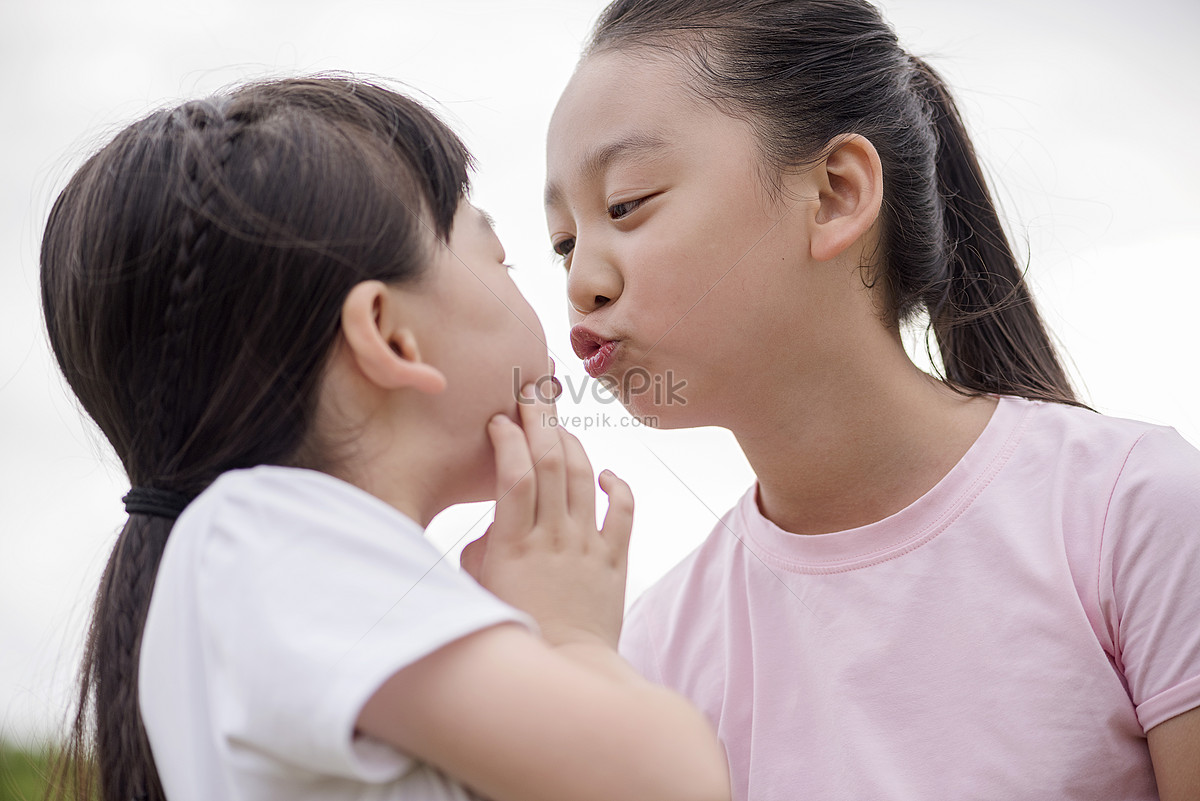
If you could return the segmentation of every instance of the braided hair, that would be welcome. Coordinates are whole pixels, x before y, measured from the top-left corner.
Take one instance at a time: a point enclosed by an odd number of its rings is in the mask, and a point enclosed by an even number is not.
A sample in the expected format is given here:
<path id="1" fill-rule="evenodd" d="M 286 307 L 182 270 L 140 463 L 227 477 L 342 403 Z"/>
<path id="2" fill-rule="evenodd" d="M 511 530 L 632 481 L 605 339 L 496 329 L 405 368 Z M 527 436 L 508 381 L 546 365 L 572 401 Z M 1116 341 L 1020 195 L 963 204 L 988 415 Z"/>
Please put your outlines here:
<path id="1" fill-rule="evenodd" d="M 59 195 L 48 219 L 41 250 L 41 297 L 51 346 L 69 385 L 119 456 L 132 485 L 174 496 L 194 497 L 225 471 L 267 463 L 322 468 L 327 457 L 310 430 L 323 368 L 339 333 L 341 305 L 352 287 L 365 279 L 401 284 L 421 279 L 436 238 L 447 241 L 456 207 L 466 191 L 470 157 L 459 139 L 423 106 L 386 88 L 338 76 L 251 83 L 224 95 L 157 112 L 131 125 L 85 163 Z M 117 537 L 99 587 L 86 644 L 72 733 L 49 791 L 58 797 L 160 801 L 165 798 L 138 708 L 138 665 L 141 637 L 157 570 L 174 522 L 169 517 L 133 512 Z"/>

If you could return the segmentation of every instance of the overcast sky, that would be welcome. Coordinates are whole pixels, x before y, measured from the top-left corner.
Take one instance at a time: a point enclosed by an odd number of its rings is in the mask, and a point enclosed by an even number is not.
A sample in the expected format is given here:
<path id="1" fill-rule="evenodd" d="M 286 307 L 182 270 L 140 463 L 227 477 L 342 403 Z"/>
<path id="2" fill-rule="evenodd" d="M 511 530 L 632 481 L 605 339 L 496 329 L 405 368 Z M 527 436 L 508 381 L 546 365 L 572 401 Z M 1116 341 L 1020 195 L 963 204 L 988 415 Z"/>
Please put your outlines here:
<path id="1" fill-rule="evenodd" d="M 81 420 L 48 356 L 38 310 L 36 253 L 48 206 L 83 156 L 123 125 L 156 107 L 251 77 L 343 69 L 398 79 L 433 98 L 479 158 L 474 200 L 492 213 L 521 285 L 542 318 L 560 373 L 578 388 L 587 380 L 568 346 L 563 271 L 551 259 L 541 208 L 544 128 L 587 30 L 603 3 L 586 0 L 527 2 L 412 1 L 320 3 L 307 0 L 32 2 L 3 1 L 0 5 L 0 74 L 6 75 L 0 171 L 0 738 L 24 738 L 53 731 L 63 715 L 91 598 L 123 513 L 120 498 L 129 486 L 101 438 Z M 1085 398 L 1100 411 L 1172 425 L 1199 444 L 1196 299 L 1200 297 L 1200 162 L 1194 149 L 1200 138 L 1200 5 L 1191 0 L 1008 0 L 897 0 L 882 5 L 910 49 L 927 57 L 954 85 L 1030 270 L 1043 313 L 1066 349 Z M 701 540 L 753 479 L 729 434 L 716 430 L 661 432 L 617 427 L 579 432 L 597 467 L 609 467 L 632 483 L 638 502 L 629 579 L 631 600 Z M 486 504 L 448 511 L 432 524 L 429 536 L 452 557 L 486 526 Z M 563 414 L 623 416 L 618 405 L 565 400 Z"/>

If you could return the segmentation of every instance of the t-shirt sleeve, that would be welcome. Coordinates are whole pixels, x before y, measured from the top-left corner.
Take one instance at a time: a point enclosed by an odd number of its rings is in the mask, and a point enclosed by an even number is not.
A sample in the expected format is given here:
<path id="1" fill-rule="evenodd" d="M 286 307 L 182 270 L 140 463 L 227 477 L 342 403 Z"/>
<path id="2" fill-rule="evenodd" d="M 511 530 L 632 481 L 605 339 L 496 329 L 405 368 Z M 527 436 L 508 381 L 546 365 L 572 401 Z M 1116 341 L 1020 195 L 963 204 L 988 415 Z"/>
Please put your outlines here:
<path id="1" fill-rule="evenodd" d="M 1104 524 L 1100 567 L 1099 598 L 1115 648 L 1117 663 L 1124 677 L 1144 731 L 1200 705 L 1200 453 L 1171 429 L 1150 430 L 1132 447 L 1115 485 Z"/>
<path id="2" fill-rule="evenodd" d="M 209 533 L 200 552 L 198 591 L 214 709 L 216 733 L 243 750 L 269 756 L 291 768 L 373 782 L 393 781 L 413 767 L 412 760 L 381 743 L 354 734 L 354 725 L 364 704 L 393 673 L 457 639 L 495 624 L 513 621 L 532 626 L 526 615 L 500 601 L 442 557 L 415 523 L 357 489 L 315 473 L 306 478 L 266 476 L 226 494 L 213 512 Z"/>

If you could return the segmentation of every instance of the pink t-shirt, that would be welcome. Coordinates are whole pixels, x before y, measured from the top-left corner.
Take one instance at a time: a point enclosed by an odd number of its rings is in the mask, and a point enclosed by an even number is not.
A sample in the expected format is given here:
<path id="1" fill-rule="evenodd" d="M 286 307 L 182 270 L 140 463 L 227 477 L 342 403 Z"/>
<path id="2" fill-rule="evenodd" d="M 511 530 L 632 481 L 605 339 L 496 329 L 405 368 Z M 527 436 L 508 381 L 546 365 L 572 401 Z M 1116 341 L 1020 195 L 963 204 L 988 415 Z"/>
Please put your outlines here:
<path id="1" fill-rule="evenodd" d="M 684 693 L 708 715 L 728 751 L 735 799 L 758 801 L 861 799 L 1154 799 L 1157 795 L 1144 732 L 1169 718 L 1200 705 L 1200 453 L 1171 429 L 1107 417 L 1072 407 L 1002 397 L 985 432 L 946 477 L 914 504 L 875 524 L 832 534 L 804 536 L 787 533 L 762 517 L 753 487 L 700 547 L 636 602 L 625 623 L 620 650 L 648 678 Z"/>

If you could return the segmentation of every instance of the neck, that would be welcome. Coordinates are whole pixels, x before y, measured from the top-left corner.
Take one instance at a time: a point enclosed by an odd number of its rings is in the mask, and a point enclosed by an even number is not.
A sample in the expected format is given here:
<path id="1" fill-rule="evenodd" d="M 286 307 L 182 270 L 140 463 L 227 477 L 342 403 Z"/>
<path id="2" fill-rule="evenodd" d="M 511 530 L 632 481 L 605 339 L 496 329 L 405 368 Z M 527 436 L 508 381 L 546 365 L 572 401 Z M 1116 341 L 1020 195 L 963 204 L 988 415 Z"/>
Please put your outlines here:
<path id="1" fill-rule="evenodd" d="M 873 523 L 905 508 L 934 486 L 960 460 L 986 426 L 996 403 L 992 398 L 971 398 L 960 395 L 913 366 L 897 338 L 892 346 L 876 350 L 858 363 L 840 363 L 836 376 L 810 383 L 812 391 L 796 392 L 795 388 L 761 387 L 756 397 L 769 399 L 765 407 L 756 405 L 754 417 L 731 427 L 758 478 L 758 495 L 762 513 L 783 530 L 801 535 L 841 531 Z"/>
<path id="2" fill-rule="evenodd" d="M 424 528 L 439 513 L 452 504 L 487 499 L 487 493 L 478 488 L 495 485 L 490 470 L 490 448 L 483 425 L 453 427 L 438 423 L 437 412 L 440 397 L 417 392 L 379 391 L 363 380 L 343 351 L 337 351 L 331 361 L 319 400 L 309 463 L 356 486 L 391 505 Z"/>
<path id="3" fill-rule="evenodd" d="M 370 432 L 358 431 L 355 441 L 342 447 L 333 459 L 319 462 L 318 468 L 354 485 L 389 504 L 424 528 L 447 504 L 440 504 L 430 481 L 433 473 L 419 458 L 405 460 L 396 456 L 427 453 L 406 432 L 381 430 L 374 426 Z"/>

